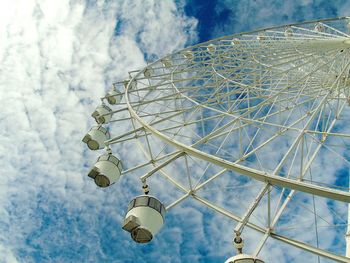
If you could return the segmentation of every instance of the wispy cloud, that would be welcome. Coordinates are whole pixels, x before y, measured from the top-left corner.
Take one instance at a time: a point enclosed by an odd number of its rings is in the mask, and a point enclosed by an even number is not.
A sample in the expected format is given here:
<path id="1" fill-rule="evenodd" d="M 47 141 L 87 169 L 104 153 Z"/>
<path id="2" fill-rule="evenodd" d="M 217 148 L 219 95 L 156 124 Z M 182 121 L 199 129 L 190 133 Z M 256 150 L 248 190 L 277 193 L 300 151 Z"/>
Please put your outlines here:
<path id="1" fill-rule="evenodd" d="M 188 0 L 186 9 L 190 15 L 193 15 L 199 19 L 198 25 L 199 29 L 199 35 L 202 40 L 208 40 L 217 37 L 230 34 L 243 32 L 265 27 L 318 19 L 348 15 L 350 5 L 349 1 L 334 1 L 330 2 L 321 0 L 317 1 L 302 0 L 292 1 L 282 1 L 270 0 L 268 1 L 258 0 L 245 1 L 233 0 L 213 1 L 203 2 L 204 1 Z"/>
<path id="2" fill-rule="evenodd" d="M 0 99 L 3 109 L 1 115 L 1 138 L 0 163 L 3 179 L 0 187 L 1 241 L 0 253 L 2 262 L 37 262 L 41 261 L 70 262 L 124 262 L 142 257 L 124 249 L 129 236 L 119 231 L 121 219 L 128 200 L 115 187 L 104 191 L 95 187 L 85 174 L 96 158 L 96 153 L 88 153 L 80 140 L 93 122 L 90 115 L 100 98 L 114 81 L 127 78 L 127 71 L 144 66 L 147 59 L 163 55 L 190 43 L 196 39 L 196 20 L 185 16 L 182 10 L 172 1 L 161 2 L 153 1 L 141 2 L 117 1 L 7 1 L 2 4 L 0 30 Z"/>

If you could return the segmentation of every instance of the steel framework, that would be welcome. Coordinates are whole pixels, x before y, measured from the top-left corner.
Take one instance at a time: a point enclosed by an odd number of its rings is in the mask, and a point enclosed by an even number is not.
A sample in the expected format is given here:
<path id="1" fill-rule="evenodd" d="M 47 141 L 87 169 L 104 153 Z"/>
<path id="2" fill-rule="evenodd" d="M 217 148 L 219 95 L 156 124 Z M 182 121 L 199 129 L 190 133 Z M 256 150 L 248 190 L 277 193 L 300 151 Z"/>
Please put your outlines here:
<path id="1" fill-rule="evenodd" d="M 341 17 L 268 28 L 224 37 L 196 45 L 168 55 L 148 65 L 144 69 L 130 72 L 130 79 L 126 82 L 114 83 L 117 88 L 124 83 L 124 99 L 113 110 L 110 131 L 115 132 L 114 124 L 130 123 L 130 130 L 117 135 L 105 142 L 107 148 L 125 143 L 136 142 L 146 158 L 145 163 L 129 165 L 124 159 L 126 169 L 121 175 L 142 173 L 140 180 L 143 185 L 149 184 L 152 190 L 152 179 L 165 178 L 174 189 L 169 195 L 167 211 L 191 197 L 199 203 L 235 221 L 235 232 L 244 234 L 243 230 L 247 227 L 261 234 L 254 237 L 252 253 L 259 255 L 269 238 L 315 254 L 317 259 L 326 258 L 339 262 L 350 262 L 350 247 L 343 257 L 337 245 L 348 231 L 347 217 L 350 200 L 348 181 L 350 126 L 348 120 L 350 112 L 350 48 L 349 21 L 347 17 Z M 325 235 L 331 240 L 325 241 Z"/>

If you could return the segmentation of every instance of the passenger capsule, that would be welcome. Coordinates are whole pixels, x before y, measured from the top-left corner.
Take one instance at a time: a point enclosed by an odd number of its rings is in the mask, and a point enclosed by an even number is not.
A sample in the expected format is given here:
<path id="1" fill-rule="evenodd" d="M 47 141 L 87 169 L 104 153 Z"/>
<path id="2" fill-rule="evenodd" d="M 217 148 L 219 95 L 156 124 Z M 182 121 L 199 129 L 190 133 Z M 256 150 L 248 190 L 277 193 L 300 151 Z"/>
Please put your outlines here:
<path id="1" fill-rule="evenodd" d="M 188 50 L 184 52 L 183 55 L 186 59 L 191 60 L 194 58 L 193 52 L 189 50 Z"/>
<path id="2" fill-rule="evenodd" d="M 170 59 L 169 58 L 165 58 L 161 60 L 162 65 L 166 68 L 170 68 L 172 65 L 172 63 Z"/>
<path id="3" fill-rule="evenodd" d="M 291 37 L 293 36 L 293 32 L 292 28 L 288 27 L 288 29 L 287 27 L 284 33 L 285 37 L 288 37 L 286 38 Z"/>
<path id="4" fill-rule="evenodd" d="M 265 35 L 261 34 L 257 35 L 257 40 L 260 41 L 266 40 L 266 39 Z"/>
<path id="5" fill-rule="evenodd" d="M 318 32 L 324 32 L 325 28 L 324 27 L 321 23 L 317 23 L 315 26 L 314 30 Z"/>
<path id="6" fill-rule="evenodd" d="M 109 104 L 114 105 L 120 103 L 121 99 L 122 101 L 123 94 L 114 88 L 112 88 L 106 95 L 107 100 Z"/>
<path id="7" fill-rule="evenodd" d="M 136 88 L 137 84 L 136 85 L 136 81 L 132 81 L 130 84 L 129 90 L 130 88 L 131 90 Z M 130 79 L 127 79 L 123 81 L 124 86 L 125 90 L 129 84 L 130 80 L 131 81 Z"/>
<path id="8" fill-rule="evenodd" d="M 110 153 L 106 153 L 108 154 L 101 155 L 97 160 L 97 161 L 88 174 L 88 176 L 92 178 L 98 186 L 104 188 L 109 186 L 117 181 L 120 177 L 122 170 L 122 165 L 121 161 Z"/>
<path id="9" fill-rule="evenodd" d="M 234 46 L 239 44 L 240 42 L 238 38 L 233 38 L 231 42 L 231 45 Z"/>
<path id="10" fill-rule="evenodd" d="M 135 198 L 129 203 L 127 211 L 122 228 L 130 233 L 133 240 L 138 243 L 146 243 L 152 240 L 152 239 L 160 230 L 164 223 L 165 212 L 166 212 L 164 205 L 157 199 L 154 197 L 146 195 L 142 195 Z"/>
<path id="11" fill-rule="evenodd" d="M 213 44 L 211 44 L 207 46 L 207 51 L 210 53 L 214 53 L 216 50 L 216 46 Z"/>
<path id="12" fill-rule="evenodd" d="M 93 117 L 98 124 L 104 124 L 109 122 L 112 116 L 112 111 L 109 107 L 104 104 L 103 104 L 99 106 L 98 106 L 94 112 L 93 112 L 91 116 Z"/>
<path id="13" fill-rule="evenodd" d="M 146 78 L 150 78 L 153 74 L 154 72 L 152 68 L 151 67 L 147 67 L 144 71 L 144 73 L 143 73 Z"/>
<path id="14" fill-rule="evenodd" d="M 261 260 L 253 256 L 252 256 L 245 254 L 239 254 L 237 255 L 232 257 L 226 260 L 225 263 L 263 263 L 265 262 Z"/>
<path id="15" fill-rule="evenodd" d="M 92 150 L 95 150 L 102 149 L 105 147 L 104 142 L 109 139 L 110 139 L 110 134 L 107 129 L 101 126 L 95 126 L 90 129 L 90 130 L 84 137 L 82 141 L 87 144 L 88 148 Z"/>

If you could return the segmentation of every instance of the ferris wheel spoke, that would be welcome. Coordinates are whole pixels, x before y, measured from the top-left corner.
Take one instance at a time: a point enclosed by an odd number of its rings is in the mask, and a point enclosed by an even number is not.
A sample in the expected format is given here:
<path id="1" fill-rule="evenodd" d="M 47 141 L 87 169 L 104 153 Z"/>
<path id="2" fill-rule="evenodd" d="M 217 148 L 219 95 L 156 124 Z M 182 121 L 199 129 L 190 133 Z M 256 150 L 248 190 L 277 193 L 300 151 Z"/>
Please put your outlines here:
<path id="1" fill-rule="evenodd" d="M 279 60 L 280 59 L 271 59 L 271 63 L 272 62 L 276 64 L 268 64 L 257 61 L 258 63 L 267 68 L 280 68 L 283 66 L 290 65 L 294 65 L 290 63 L 293 63 L 305 61 L 303 64 L 296 65 L 292 68 L 288 68 L 287 71 L 290 71 L 298 69 L 304 67 L 310 63 L 317 65 L 317 63 L 315 63 L 316 59 L 322 59 L 322 57 L 316 58 L 315 57 L 316 53 L 315 51 L 311 52 L 305 56 L 305 51 L 298 51 L 300 52 L 299 56 L 292 55 L 289 57 L 283 57 Z M 325 52 L 330 52 L 329 56 L 330 54 L 338 52 L 330 48 L 330 49 Z M 290 60 L 288 59 L 291 58 Z M 280 71 L 283 72 L 285 71 Z"/>
<path id="2" fill-rule="evenodd" d="M 343 32 L 333 27 L 328 24 L 324 24 L 324 26 L 332 31 L 337 33 L 338 34 L 346 37 L 350 37 L 350 35 Z"/>
<path id="3" fill-rule="evenodd" d="M 274 75 L 275 76 L 283 75 L 284 74 L 288 73 L 293 70 L 301 69 L 309 64 L 315 67 L 310 69 L 308 73 L 300 78 L 293 82 L 292 83 L 292 84 L 297 83 L 311 76 L 321 69 L 327 66 L 329 66 L 329 63 L 332 62 L 336 61 L 336 59 L 338 59 L 340 55 L 339 54 L 337 51 L 332 50 L 330 51 L 331 55 L 333 52 L 334 56 L 330 61 L 325 62 L 320 65 L 316 62 L 319 62 L 315 59 L 311 60 L 308 60 L 298 65 L 293 65 L 292 67 L 285 70 L 282 70 Z M 285 63 L 278 65 L 273 65 L 272 67 L 274 68 L 278 66 L 284 65 Z"/>
<path id="4" fill-rule="evenodd" d="M 190 197 L 191 193 L 191 191 L 189 191 L 184 195 L 182 196 L 178 199 L 174 201 L 174 202 L 170 204 L 166 207 L 166 211 L 168 211 L 180 203 L 185 200 L 189 197 Z"/>
<path id="5" fill-rule="evenodd" d="M 289 148 L 287 152 L 286 152 L 281 160 L 276 167 L 273 173 L 274 174 L 278 174 L 280 170 L 285 163 L 290 154 L 291 154 L 300 143 L 300 141 L 303 137 L 305 133 L 309 128 L 312 123 L 317 116 L 318 112 L 322 109 L 323 105 L 323 104 L 326 100 L 328 95 L 327 94 L 317 106 L 314 111 L 309 118 L 307 122 L 304 126 L 304 127 L 300 133 L 295 139 L 291 146 Z"/>
<path id="6" fill-rule="evenodd" d="M 134 166 L 129 168 L 126 170 L 122 171 L 122 173 L 121 173 L 123 176 L 133 172 L 139 169 L 144 167 L 149 166 L 153 163 L 155 163 L 163 160 L 164 159 L 171 157 L 179 153 L 179 151 L 173 151 L 173 152 L 166 154 L 165 154 L 161 156 L 160 155 L 156 156 L 153 160 L 150 160 L 146 162 L 139 165 Z"/>
<path id="7" fill-rule="evenodd" d="M 269 98 L 270 100 L 279 95 L 281 92 L 286 90 L 287 89 L 289 88 L 287 87 L 280 90 L 280 91 L 275 94 L 273 95 L 275 96 L 270 96 Z M 262 105 L 257 104 L 259 105 L 254 106 L 255 108 L 260 106 Z M 303 78 L 307 77 L 308 76 L 304 76 Z"/>
<path id="8" fill-rule="evenodd" d="M 280 39 L 288 41 L 310 40 L 319 39 L 325 39 L 329 38 L 340 37 L 341 36 L 324 33 L 326 34 L 319 34 L 319 32 L 314 31 L 294 26 L 289 27 L 293 30 L 292 36 L 285 36 L 285 30 L 284 32 L 280 31 L 273 31 L 271 30 L 265 31 L 272 34 L 275 34 L 274 39 Z"/>
<path id="9" fill-rule="evenodd" d="M 252 122 L 248 120 L 240 119 L 239 121 L 244 123 L 233 129 L 236 131 L 241 128 L 246 126 L 254 124 L 254 122 L 256 123 L 256 127 L 260 129 L 263 129 L 264 127 L 262 125 L 266 124 L 264 120 L 265 117 L 267 118 L 268 117 L 272 115 L 273 114 L 269 115 L 266 115 L 266 116 L 261 119 L 255 119 L 253 123 Z M 280 135 L 284 132 L 288 130 L 293 129 L 293 127 L 308 117 L 306 116 L 304 116 L 304 117 L 297 120 L 289 126 L 286 126 L 286 124 L 282 125 L 277 125 L 275 126 L 281 128 L 281 130 L 276 134 L 272 137 L 269 139 L 272 139 Z M 229 132 L 228 131 L 224 131 L 211 137 L 206 140 L 207 141 L 209 141 L 225 135 Z M 273 126 L 273 124 L 269 123 L 270 126 Z M 298 131 L 300 130 L 298 129 L 297 129 Z"/>
<path id="10" fill-rule="evenodd" d="M 321 145 L 326 149 L 333 153 L 334 155 L 338 155 L 336 156 L 341 159 L 345 162 L 350 166 L 350 160 L 346 159 L 345 157 L 341 155 L 336 151 L 331 148 L 331 147 L 326 144 Z M 321 142 L 317 140 L 318 144 L 319 143 Z M 349 188 L 346 189 L 349 190 Z M 328 136 L 330 135 L 329 133 Z M 315 138 L 314 140 L 316 140 Z M 342 146 L 341 144 L 340 146 Z"/>
<path id="11" fill-rule="evenodd" d="M 287 227 L 282 227 L 278 229 L 281 230 L 289 230 L 300 229 L 304 229 L 306 230 L 312 227 L 313 226 L 300 226 L 298 223 L 298 225 Z M 344 224 L 330 225 L 319 225 L 318 228 L 343 228 L 347 226 L 349 224 L 345 223 Z"/>
<path id="12" fill-rule="evenodd" d="M 323 144 L 322 140 L 320 143 L 318 143 L 316 148 L 312 155 L 304 167 L 302 171 L 302 174 L 299 176 L 301 176 L 306 173 L 306 172 L 310 167 L 313 161 L 316 157 L 316 156 L 323 145 Z M 330 131 L 334 126 L 336 122 L 336 119 L 334 119 L 330 125 L 327 131 L 326 132 Z"/>
<path id="13" fill-rule="evenodd" d="M 108 145 L 110 145 L 118 142 L 119 139 L 124 138 L 124 137 L 134 133 L 138 131 L 142 131 L 146 128 L 142 127 L 138 127 L 140 128 L 135 128 L 132 130 L 121 135 L 115 137 L 106 141 L 105 143 Z M 169 116 L 166 117 L 168 118 L 163 118 L 156 120 L 155 121 L 150 123 L 151 125 L 155 125 L 166 121 L 170 118 L 177 116 L 181 114 L 183 114 L 183 112 L 190 110 L 188 109 L 183 109 L 185 110 L 180 110 Z"/>
<path id="14" fill-rule="evenodd" d="M 235 162 L 237 164 L 244 160 L 271 142 L 279 136 L 281 134 L 276 134 L 274 135 L 264 142 L 257 146 L 253 149 L 251 151 L 247 152 Z M 206 181 L 204 182 L 199 186 L 195 189 L 197 190 L 201 188 L 221 175 L 225 172 L 227 171 L 227 169 L 223 169 L 218 173 L 214 175 Z M 282 133 L 288 130 L 288 127 L 285 127 L 285 130 L 282 130 L 281 133 Z M 197 181 L 196 185 L 198 185 L 198 184 L 202 178 L 202 177 Z M 298 120 L 295 122 L 299 122 L 302 120 Z M 294 125 L 296 124 L 293 124 L 290 126 Z"/>
<path id="15" fill-rule="evenodd" d="M 292 26 L 292 29 L 295 29 L 301 32 L 306 32 L 312 34 L 312 32 L 315 36 L 316 37 L 324 37 L 337 38 L 345 36 L 343 34 L 339 34 L 339 32 L 334 31 L 332 27 L 331 29 L 326 23 L 319 22 L 318 25 L 320 28 L 324 28 L 324 29 L 328 28 L 330 31 L 330 32 L 320 31 L 316 31 L 315 28 L 313 30 L 306 28 L 305 28 L 298 26 Z M 331 32 L 334 32 L 333 35 Z"/>

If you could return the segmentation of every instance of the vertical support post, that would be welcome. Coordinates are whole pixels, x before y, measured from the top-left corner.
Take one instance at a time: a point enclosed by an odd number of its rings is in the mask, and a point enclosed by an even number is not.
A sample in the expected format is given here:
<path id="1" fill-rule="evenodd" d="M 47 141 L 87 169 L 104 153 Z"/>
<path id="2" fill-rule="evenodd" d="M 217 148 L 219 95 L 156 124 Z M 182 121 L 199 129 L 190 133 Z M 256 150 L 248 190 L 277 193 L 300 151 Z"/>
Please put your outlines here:
<path id="1" fill-rule="evenodd" d="M 234 230 L 235 233 L 240 235 L 240 234 L 247 223 L 251 215 L 254 211 L 265 194 L 267 190 L 268 190 L 270 185 L 269 184 L 265 184 L 265 185 L 261 190 L 257 196 L 254 201 L 250 206 L 243 217 L 242 218 L 242 219 L 236 226 Z"/>
<path id="2" fill-rule="evenodd" d="M 267 212 L 268 213 L 267 217 L 268 215 L 267 222 L 267 228 L 270 229 L 271 227 L 271 187 L 272 186 L 268 185 L 269 186 L 267 192 L 268 190 L 268 205 L 267 203 L 268 207 Z"/>
<path id="3" fill-rule="evenodd" d="M 347 231 L 345 236 L 346 242 L 346 252 L 345 256 L 349 258 L 350 258 L 350 224 L 349 226 L 350 218 L 350 202 L 348 205 L 348 212 Z M 350 188 L 350 168 L 348 169 L 349 181 L 349 190 Z"/>

